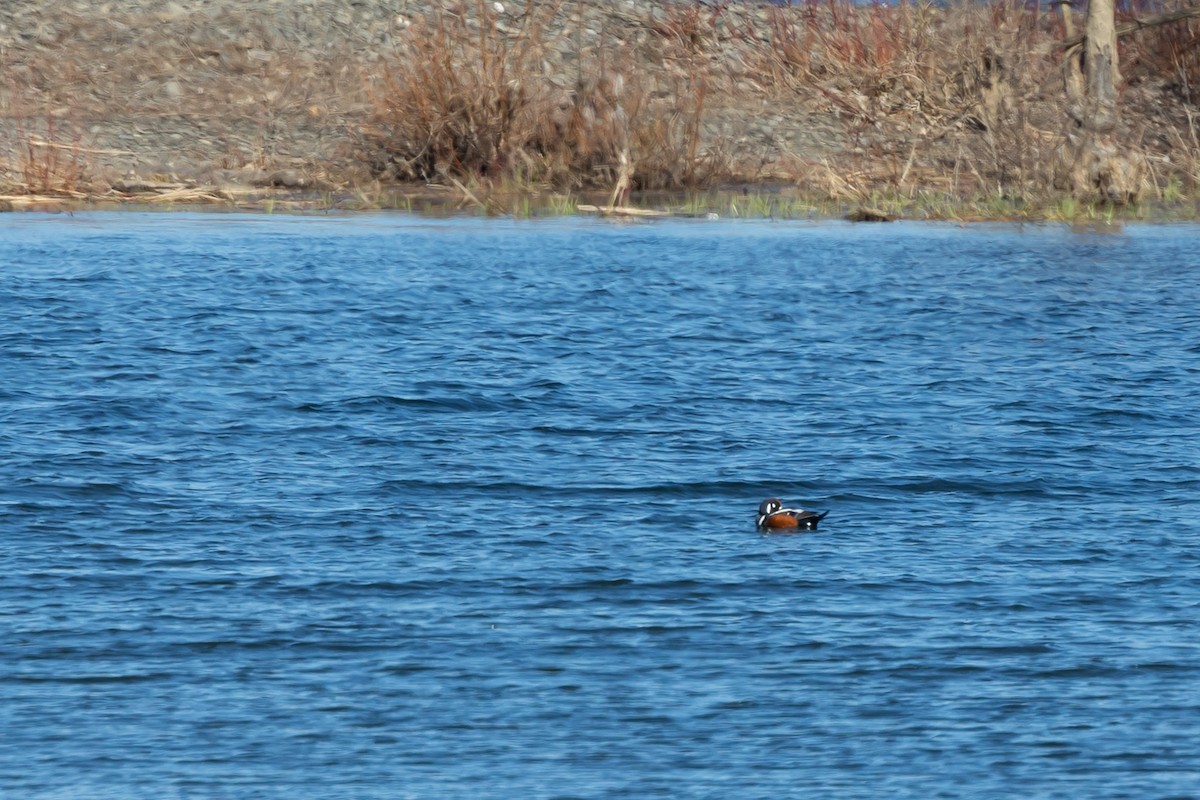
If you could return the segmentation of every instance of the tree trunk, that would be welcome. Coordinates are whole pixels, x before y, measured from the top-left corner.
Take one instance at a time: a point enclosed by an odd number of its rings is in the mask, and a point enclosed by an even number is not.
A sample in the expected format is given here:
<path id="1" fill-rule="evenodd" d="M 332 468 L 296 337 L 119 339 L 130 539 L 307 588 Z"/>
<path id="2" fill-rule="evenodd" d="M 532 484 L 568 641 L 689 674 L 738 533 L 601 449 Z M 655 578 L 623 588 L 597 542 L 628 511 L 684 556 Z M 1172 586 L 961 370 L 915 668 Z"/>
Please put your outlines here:
<path id="1" fill-rule="evenodd" d="M 1067 180 L 1070 191 L 1079 198 L 1123 204 L 1135 200 L 1142 189 L 1144 161 L 1138 154 L 1125 152 L 1117 141 L 1118 115 L 1117 89 L 1120 79 L 1117 50 L 1114 0 L 1090 0 L 1082 45 L 1069 50 L 1064 65 L 1069 114 L 1074 122 L 1069 138 Z"/>

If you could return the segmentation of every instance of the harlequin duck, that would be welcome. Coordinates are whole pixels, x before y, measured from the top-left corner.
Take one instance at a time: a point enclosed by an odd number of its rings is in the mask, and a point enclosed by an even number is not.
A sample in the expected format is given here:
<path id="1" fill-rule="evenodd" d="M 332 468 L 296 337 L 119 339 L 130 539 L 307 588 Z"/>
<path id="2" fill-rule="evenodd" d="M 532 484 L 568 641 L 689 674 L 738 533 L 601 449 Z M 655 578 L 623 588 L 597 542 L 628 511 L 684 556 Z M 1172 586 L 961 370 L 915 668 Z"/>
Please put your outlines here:
<path id="1" fill-rule="evenodd" d="M 800 509 L 784 508 L 780 499 L 776 498 L 769 498 L 760 503 L 756 524 L 758 530 L 802 529 L 815 530 L 818 524 L 829 512 L 819 513 Z"/>

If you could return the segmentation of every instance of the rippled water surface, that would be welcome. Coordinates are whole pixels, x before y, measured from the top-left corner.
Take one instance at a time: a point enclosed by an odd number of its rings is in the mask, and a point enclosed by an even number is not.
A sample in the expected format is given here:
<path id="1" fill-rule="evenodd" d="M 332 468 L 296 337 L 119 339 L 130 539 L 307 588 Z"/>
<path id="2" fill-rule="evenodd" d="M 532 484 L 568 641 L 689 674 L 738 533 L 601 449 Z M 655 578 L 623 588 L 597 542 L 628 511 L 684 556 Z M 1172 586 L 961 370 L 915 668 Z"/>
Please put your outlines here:
<path id="1" fill-rule="evenodd" d="M 1196 227 L 1139 227 L 1102 235 L 1052 228 L 782 223 L 430 221 L 396 215 L 335 219 L 201 214 L 0 217 L 0 646 L 0 794 L 5 798 L 1064 798 L 1198 798 L 1200 793 L 1200 260 Z M 754 510 L 770 494 L 830 513 L 816 534 L 756 534 Z"/>

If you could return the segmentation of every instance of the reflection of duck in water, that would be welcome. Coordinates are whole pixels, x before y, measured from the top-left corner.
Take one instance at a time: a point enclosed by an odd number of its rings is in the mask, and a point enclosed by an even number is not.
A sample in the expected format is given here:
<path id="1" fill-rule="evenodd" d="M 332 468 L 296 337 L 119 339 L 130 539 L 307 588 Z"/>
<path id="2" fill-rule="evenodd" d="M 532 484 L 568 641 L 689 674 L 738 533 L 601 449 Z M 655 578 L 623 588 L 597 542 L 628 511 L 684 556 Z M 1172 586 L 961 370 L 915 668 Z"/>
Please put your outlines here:
<path id="1" fill-rule="evenodd" d="M 789 508 L 784 508 L 779 498 L 769 498 L 760 503 L 756 525 L 759 531 L 768 530 L 797 529 L 815 530 L 818 524 L 829 512 L 818 513 L 801 509 Z"/>

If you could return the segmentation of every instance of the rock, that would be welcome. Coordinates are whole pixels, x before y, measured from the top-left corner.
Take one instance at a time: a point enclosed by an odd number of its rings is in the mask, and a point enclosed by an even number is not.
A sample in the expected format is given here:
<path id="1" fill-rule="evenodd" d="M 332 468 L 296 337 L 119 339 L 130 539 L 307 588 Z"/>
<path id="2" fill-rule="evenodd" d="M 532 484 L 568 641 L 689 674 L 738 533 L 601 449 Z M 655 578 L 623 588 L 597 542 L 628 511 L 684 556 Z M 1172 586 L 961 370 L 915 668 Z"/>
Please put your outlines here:
<path id="1" fill-rule="evenodd" d="M 301 189 L 312 188 L 314 181 L 298 169 L 283 169 L 271 173 L 252 182 L 254 186 L 271 187 L 293 189 Z"/>
<path id="2" fill-rule="evenodd" d="M 846 219 L 852 222 L 890 222 L 896 220 L 895 216 L 878 209 L 864 207 L 853 210 L 847 215 Z"/>

